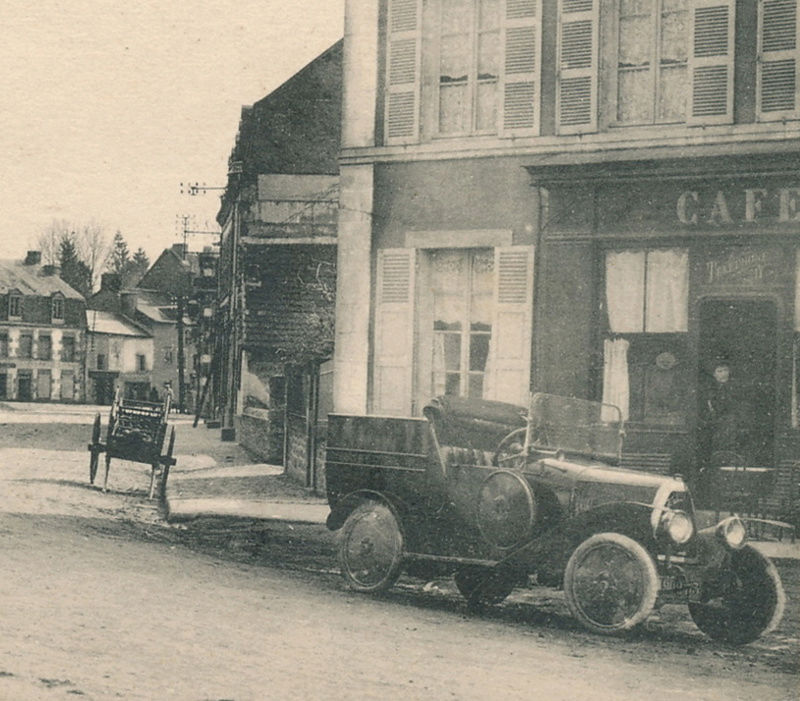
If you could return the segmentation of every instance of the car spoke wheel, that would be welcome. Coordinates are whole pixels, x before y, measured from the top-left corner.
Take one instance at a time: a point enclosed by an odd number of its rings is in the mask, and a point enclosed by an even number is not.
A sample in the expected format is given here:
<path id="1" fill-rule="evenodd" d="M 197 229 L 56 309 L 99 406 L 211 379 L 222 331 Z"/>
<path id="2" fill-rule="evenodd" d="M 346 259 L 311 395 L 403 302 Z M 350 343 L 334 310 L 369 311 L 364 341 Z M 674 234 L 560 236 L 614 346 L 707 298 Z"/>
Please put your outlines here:
<path id="1" fill-rule="evenodd" d="M 360 592 L 376 592 L 388 589 L 395 583 L 400 573 L 404 546 L 402 533 L 398 522 L 393 512 L 387 505 L 376 502 L 367 502 L 358 506 L 348 517 L 343 526 L 339 546 L 339 562 L 342 575 L 350 588 Z"/>
<path id="2" fill-rule="evenodd" d="M 628 630 L 643 622 L 653 609 L 659 589 L 659 582 L 653 559 L 642 546 L 627 536 L 615 533 L 600 533 L 589 538 L 578 546 L 570 558 L 565 571 L 564 585 L 567 604 L 574 617 L 590 630 L 604 634 L 613 634 Z"/>
<path id="3" fill-rule="evenodd" d="M 455 572 L 454 581 L 459 592 L 467 601 L 470 607 L 478 607 L 482 605 L 496 605 L 504 601 L 514 588 L 515 584 L 514 578 L 505 573 L 482 567 L 466 567 Z"/>
<path id="4" fill-rule="evenodd" d="M 733 553 L 731 559 L 731 568 L 725 581 L 719 583 L 724 592 L 706 602 L 689 602 L 689 612 L 696 625 L 712 639 L 736 645 L 746 644 L 773 630 L 781 620 L 785 604 L 785 594 L 778 574 L 772 562 L 752 547 L 747 546 L 741 550 Z"/>

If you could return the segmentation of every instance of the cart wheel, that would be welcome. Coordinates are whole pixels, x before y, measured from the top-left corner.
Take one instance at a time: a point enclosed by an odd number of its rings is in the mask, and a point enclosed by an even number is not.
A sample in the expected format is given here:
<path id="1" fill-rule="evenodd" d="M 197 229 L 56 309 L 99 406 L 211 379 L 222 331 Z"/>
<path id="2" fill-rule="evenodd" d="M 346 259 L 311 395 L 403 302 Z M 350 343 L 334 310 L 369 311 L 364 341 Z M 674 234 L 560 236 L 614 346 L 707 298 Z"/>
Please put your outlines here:
<path id="1" fill-rule="evenodd" d="M 490 568 L 480 567 L 466 567 L 456 571 L 454 575 L 454 581 L 458 590 L 467 601 L 469 608 L 478 608 L 482 605 L 493 605 L 500 604 L 512 591 L 515 585 L 515 579 L 509 575 Z"/>
<path id="2" fill-rule="evenodd" d="M 161 492 L 162 496 L 166 497 L 166 490 L 167 482 L 171 465 L 175 439 L 175 429 L 173 425 L 171 429 L 166 456 L 167 459 L 163 467 L 161 486 Z"/>
<path id="3" fill-rule="evenodd" d="M 750 545 L 732 554 L 728 585 L 725 593 L 706 602 L 689 602 L 689 612 L 696 625 L 712 639 L 735 645 L 746 644 L 773 630 L 782 618 L 786 598 L 780 578 L 773 563 Z"/>
<path id="4" fill-rule="evenodd" d="M 103 487 L 103 492 L 107 492 L 107 484 L 110 467 L 111 459 L 107 452 L 105 460 L 105 471 Z"/>
<path id="5" fill-rule="evenodd" d="M 659 582 L 653 559 L 640 544 L 627 536 L 617 533 L 600 533 L 589 538 L 578 546 L 568 561 L 564 577 L 564 588 L 567 604 L 574 617 L 586 628 L 596 633 L 613 634 L 631 629 L 643 622 L 653 609 L 659 589 Z"/>
<path id="6" fill-rule="evenodd" d="M 386 590 L 396 582 L 401 570 L 403 550 L 403 536 L 396 517 L 387 505 L 372 500 L 358 506 L 348 517 L 343 526 L 339 546 L 338 557 L 342 575 L 349 587 L 355 591 L 368 593 Z"/>
<path id="7" fill-rule="evenodd" d="M 91 452 L 89 470 L 90 484 L 94 484 L 96 474 L 99 461 L 99 454 L 97 450 L 90 448 Z M 101 430 L 101 418 L 99 412 L 95 416 L 91 439 L 91 447 L 97 446 L 99 442 Z"/>

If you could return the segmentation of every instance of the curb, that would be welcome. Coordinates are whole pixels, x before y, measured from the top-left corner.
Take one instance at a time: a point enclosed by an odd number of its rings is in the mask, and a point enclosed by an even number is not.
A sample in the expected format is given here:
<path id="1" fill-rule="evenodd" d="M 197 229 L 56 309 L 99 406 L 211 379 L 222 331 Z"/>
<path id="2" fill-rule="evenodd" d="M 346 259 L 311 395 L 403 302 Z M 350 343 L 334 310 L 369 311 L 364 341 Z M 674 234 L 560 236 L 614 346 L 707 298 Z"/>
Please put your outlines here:
<path id="1" fill-rule="evenodd" d="M 330 509 L 327 504 L 313 504 L 290 502 L 270 502 L 232 498 L 177 498 L 179 499 L 165 499 L 167 520 L 171 522 L 189 520 L 204 517 L 215 516 L 220 517 L 231 516 L 244 519 L 287 522 L 285 523 L 325 526 Z"/>

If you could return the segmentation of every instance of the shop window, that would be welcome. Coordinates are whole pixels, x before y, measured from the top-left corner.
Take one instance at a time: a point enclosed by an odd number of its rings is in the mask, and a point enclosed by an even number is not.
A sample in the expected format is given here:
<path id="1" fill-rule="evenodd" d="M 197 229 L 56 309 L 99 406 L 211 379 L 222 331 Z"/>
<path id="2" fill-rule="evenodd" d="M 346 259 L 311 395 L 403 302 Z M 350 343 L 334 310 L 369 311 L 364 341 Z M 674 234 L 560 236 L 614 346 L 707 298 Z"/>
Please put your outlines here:
<path id="1" fill-rule="evenodd" d="M 52 338 L 48 335 L 39 335 L 38 342 L 38 359 L 43 360 L 50 360 L 52 357 Z"/>
<path id="2" fill-rule="evenodd" d="M 57 293 L 51 298 L 51 317 L 54 322 L 63 321 L 64 317 L 64 306 L 65 302 L 63 296 Z"/>
<path id="3" fill-rule="evenodd" d="M 18 352 L 17 357 L 27 359 L 32 358 L 33 352 L 33 336 L 29 334 L 21 334 L 19 338 Z"/>
<path id="4" fill-rule="evenodd" d="M 644 124 L 682 122 L 686 119 L 686 87 L 689 35 L 689 0 L 656 0 L 652 2 L 637 0 L 621 0 L 619 7 L 619 20 L 617 62 L 617 122 L 621 124 Z"/>
<path id="5" fill-rule="evenodd" d="M 41 400 L 48 400 L 51 398 L 52 382 L 51 370 L 39 370 L 37 374 L 37 398 Z"/>
<path id="6" fill-rule="evenodd" d="M 74 362 L 76 358 L 75 348 L 76 349 L 74 336 L 62 336 L 61 353 L 61 360 L 67 362 Z"/>
<path id="7" fill-rule="evenodd" d="M 603 401 L 619 406 L 626 420 L 671 424 L 682 423 L 685 414 L 682 403 L 687 387 L 685 338 L 688 325 L 688 252 L 684 249 L 656 249 L 648 251 L 611 251 L 606 254 L 606 307 L 608 318 L 608 331 L 603 342 L 604 363 L 603 384 Z"/>
<path id="8" fill-rule="evenodd" d="M 22 296 L 18 293 L 13 291 L 8 293 L 8 314 L 9 318 L 21 318 L 22 314 Z"/>
<path id="9" fill-rule="evenodd" d="M 70 401 L 75 398 L 75 374 L 71 371 L 62 371 L 60 385 L 60 399 Z"/>

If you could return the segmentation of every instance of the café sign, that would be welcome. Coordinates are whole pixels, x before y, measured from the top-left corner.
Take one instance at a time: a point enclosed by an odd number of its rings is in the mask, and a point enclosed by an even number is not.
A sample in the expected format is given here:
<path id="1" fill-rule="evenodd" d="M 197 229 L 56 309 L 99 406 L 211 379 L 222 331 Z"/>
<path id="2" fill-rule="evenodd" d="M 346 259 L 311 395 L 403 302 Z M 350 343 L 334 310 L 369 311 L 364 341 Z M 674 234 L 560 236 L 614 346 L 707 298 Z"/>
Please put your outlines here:
<path id="1" fill-rule="evenodd" d="M 723 227 L 728 225 L 739 224 L 777 223 L 781 224 L 800 223 L 800 187 L 781 187 L 777 188 L 751 187 L 734 191 L 716 190 L 717 191 L 685 190 L 677 197 L 676 208 L 677 219 L 680 223 L 687 226 Z"/>

